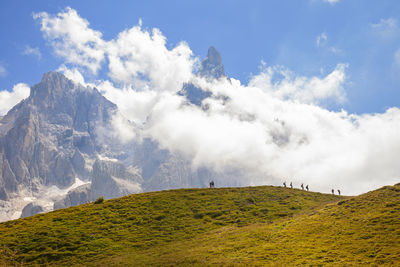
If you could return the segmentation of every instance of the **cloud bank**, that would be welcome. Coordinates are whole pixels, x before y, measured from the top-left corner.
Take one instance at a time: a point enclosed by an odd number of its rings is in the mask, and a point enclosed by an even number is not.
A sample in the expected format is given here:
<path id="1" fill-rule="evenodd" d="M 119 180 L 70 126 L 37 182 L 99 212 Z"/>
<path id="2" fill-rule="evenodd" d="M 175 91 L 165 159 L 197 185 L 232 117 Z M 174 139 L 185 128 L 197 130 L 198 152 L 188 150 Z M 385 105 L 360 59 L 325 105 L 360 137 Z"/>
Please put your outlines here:
<path id="1" fill-rule="evenodd" d="M 44 13 L 35 14 L 34 18 L 40 22 L 43 35 L 53 47 L 57 55 L 66 60 L 61 69 L 69 78 L 81 83 L 87 83 L 97 87 L 107 98 L 116 103 L 125 117 L 139 125 L 141 137 L 151 138 L 170 151 L 179 152 L 192 162 L 194 167 L 204 166 L 220 171 L 238 169 L 248 174 L 246 184 L 268 184 L 286 181 L 309 184 L 312 190 L 329 192 L 331 188 L 340 188 L 344 193 L 355 194 L 398 182 L 400 170 L 398 159 L 400 155 L 400 113 L 399 108 L 390 108 L 385 113 L 357 115 L 349 114 L 345 111 L 336 112 L 326 109 L 327 103 L 342 104 L 346 99 L 345 89 L 347 64 L 339 64 L 326 76 L 305 77 L 294 73 L 282 66 L 262 66 L 259 74 L 253 76 L 249 83 L 245 85 L 233 78 L 207 79 L 195 75 L 199 62 L 185 41 L 170 49 L 165 38 L 159 29 L 144 30 L 140 24 L 123 31 L 112 40 L 103 40 L 101 32 L 91 29 L 88 21 L 80 17 L 75 10 L 68 8 L 55 15 Z M 185 97 L 176 93 L 188 82 L 212 94 L 198 106 L 190 104 Z M 115 130 L 124 137 L 139 138 L 117 120 Z M 97 80 L 96 75 L 101 68 L 108 72 L 108 80 Z M 333 4 L 339 1 L 327 1 Z"/>

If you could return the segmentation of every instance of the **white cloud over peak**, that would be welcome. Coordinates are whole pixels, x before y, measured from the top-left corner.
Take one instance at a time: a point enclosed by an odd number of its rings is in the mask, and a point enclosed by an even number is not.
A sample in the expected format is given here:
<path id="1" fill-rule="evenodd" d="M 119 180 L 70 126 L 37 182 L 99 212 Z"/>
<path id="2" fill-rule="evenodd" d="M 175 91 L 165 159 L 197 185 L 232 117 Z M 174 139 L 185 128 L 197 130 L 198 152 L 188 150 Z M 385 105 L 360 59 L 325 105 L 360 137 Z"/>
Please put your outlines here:
<path id="1" fill-rule="evenodd" d="M 22 100 L 28 97 L 30 92 L 30 88 L 27 84 L 21 83 L 19 83 L 14 86 L 11 92 L 5 90 L 1 91 L 0 92 L 0 115 L 5 115 L 11 108 L 17 104 Z"/>
<path id="2" fill-rule="evenodd" d="M 28 45 L 24 48 L 23 55 L 32 55 L 36 57 L 40 60 L 42 57 L 42 55 L 39 48 L 37 47 L 31 47 Z"/>
<path id="3" fill-rule="evenodd" d="M 116 103 L 124 116 L 138 125 L 141 133 L 135 133 L 122 117 L 117 117 L 114 121 L 115 136 L 126 139 L 148 137 L 158 142 L 160 146 L 174 152 L 179 152 L 192 162 L 194 167 L 204 166 L 221 171 L 239 170 L 247 175 L 243 184 L 280 184 L 284 180 L 309 184 L 312 190 L 329 192 L 331 188 L 339 188 L 346 194 L 360 193 L 388 184 L 398 183 L 400 148 L 400 109 L 392 108 L 381 114 L 352 115 L 345 111 L 335 112 L 323 107 L 328 100 L 341 104 L 346 100 L 346 64 L 338 64 L 328 75 L 308 77 L 296 74 L 284 67 L 278 66 L 266 66 L 245 85 L 233 78 L 224 78 L 210 81 L 192 74 L 198 64 L 187 43 L 181 43 L 169 50 L 166 45 L 166 39 L 158 29 L 143 30 L 141 24 L 121 32 L 116 38 L 109 41 L 102 40 L 101 33 L 89 28 L 89 23 L 70 8 L 54 16 L 43 13 L 34 16 L 40 20 L 44 34 L 57 52 L 62 47 L 69 51 L 59 55 L 65 58 L 65 64 L 61 69 L 67 76 L 81 83 L 85 83 L 85 69 L 96 70 L 106 66 L 110 80 L 95 80 L 85 84 L 96 86 L 108 99 Z M 204 100 L 201 106 L 190 104 L 185 96 L 177 95 L 186 81 L 212 94 Z M 83 61 L 72 59 L 68 55 L 83 54 Z M 319 44 L 328 37 L 321 34 Z M 69 25 L 61 30 L 57 25 Z"/>

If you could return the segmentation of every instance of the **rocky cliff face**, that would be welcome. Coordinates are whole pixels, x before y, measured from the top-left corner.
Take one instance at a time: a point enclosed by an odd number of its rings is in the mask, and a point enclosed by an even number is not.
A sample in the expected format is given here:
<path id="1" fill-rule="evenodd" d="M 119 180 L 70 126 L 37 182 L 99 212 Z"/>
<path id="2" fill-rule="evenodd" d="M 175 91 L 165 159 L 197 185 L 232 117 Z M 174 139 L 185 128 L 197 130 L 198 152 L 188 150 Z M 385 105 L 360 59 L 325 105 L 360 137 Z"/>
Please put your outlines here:
<path id="1" fill-rule="evenodd" d="M 60 189 L 67 189 L 75 183 L 77 178 L 84 181 L 92 181 L 92 165 L 101 156 L 108 158 L 126 158 L 125 152 L 120 150 L 120 146 L 117 141 L 107 135 L 114 115 L 118 112 L 116 105 L 107 100 L 94 88 L 87 88 L 74 83 L 58 72 L 49 72 L 44 75 L 40 83 L 32 87 L 29 97 L 17 105 L 1 120 L 0 131 L 0 200 L 5 201 L 20 197 L 22 193 L 30 198 L 38 198 L 45 188 L 54 186 Z"/>

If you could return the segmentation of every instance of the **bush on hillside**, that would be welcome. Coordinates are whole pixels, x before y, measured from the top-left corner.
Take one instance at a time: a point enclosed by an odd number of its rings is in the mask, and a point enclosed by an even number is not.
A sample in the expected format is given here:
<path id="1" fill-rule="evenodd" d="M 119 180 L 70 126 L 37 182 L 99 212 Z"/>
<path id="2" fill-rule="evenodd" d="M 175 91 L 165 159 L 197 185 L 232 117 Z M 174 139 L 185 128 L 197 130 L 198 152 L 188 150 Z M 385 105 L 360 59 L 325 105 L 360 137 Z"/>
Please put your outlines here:
<path id="1" fill-rule="evenodd" d="M 97 199 L 94 203 L 96 204 L 100 204 L 104 202 L 104 197 L 102 196 L 98 198 Z"/>

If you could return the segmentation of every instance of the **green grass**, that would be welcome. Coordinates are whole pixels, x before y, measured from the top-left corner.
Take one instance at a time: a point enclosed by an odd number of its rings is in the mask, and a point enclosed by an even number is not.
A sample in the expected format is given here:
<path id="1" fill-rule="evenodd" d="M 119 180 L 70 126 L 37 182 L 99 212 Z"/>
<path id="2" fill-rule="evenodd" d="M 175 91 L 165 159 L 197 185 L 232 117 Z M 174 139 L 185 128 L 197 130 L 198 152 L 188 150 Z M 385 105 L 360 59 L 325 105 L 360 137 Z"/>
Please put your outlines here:
<path id="1" fill-rule="evenodd" d="M 396 265 L 400 264 L 400 186 L 387 187 L 353 198 L 335 196 L 277 187 L 264 186 L 262 187 L 174 190 L 139 194 L 106 201 L 100 204 L 88 204 L 0 224 L 0 265 L 63 265 L 124 266 L 128 265 L 143 266 L 193 265 L 197 266 L 218 265 L 295 265 L 299 264 L 316 265 Z"/>

